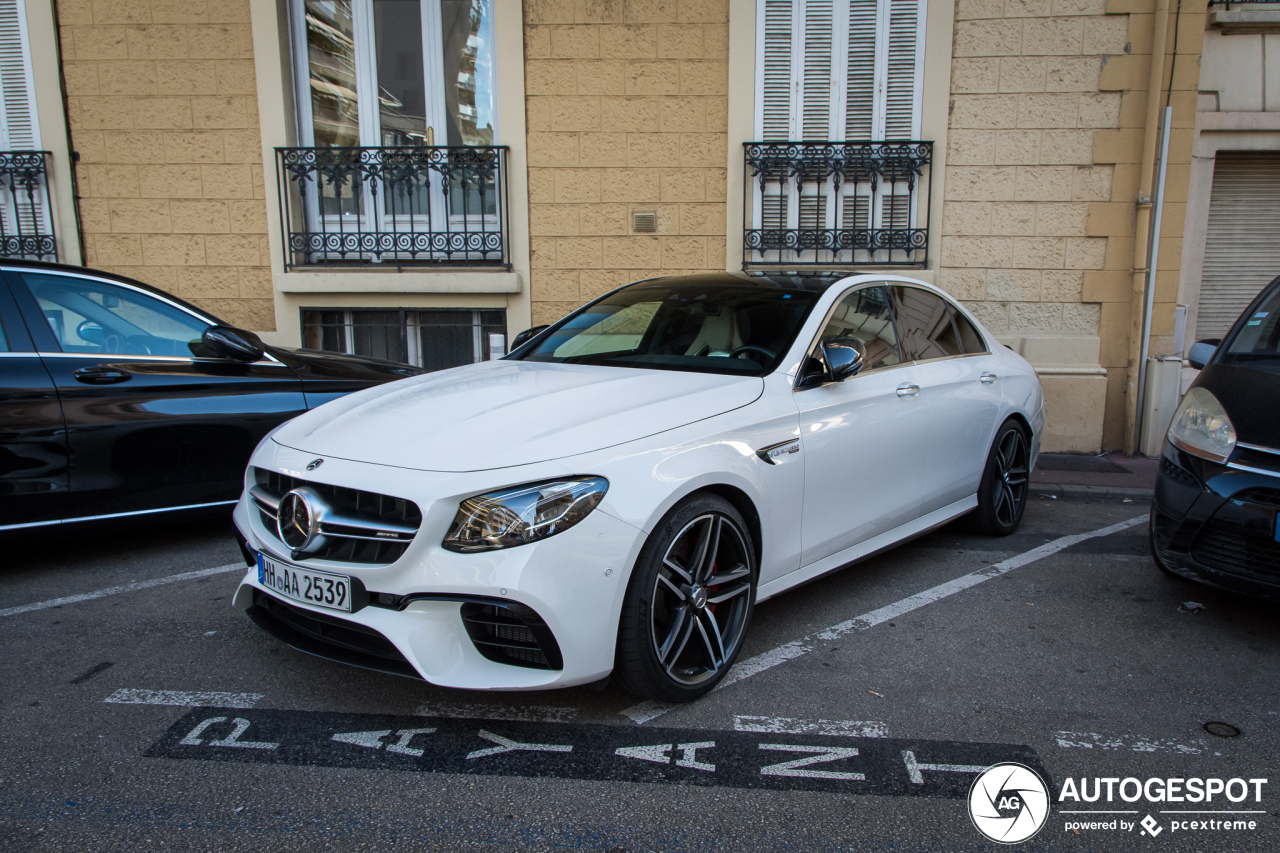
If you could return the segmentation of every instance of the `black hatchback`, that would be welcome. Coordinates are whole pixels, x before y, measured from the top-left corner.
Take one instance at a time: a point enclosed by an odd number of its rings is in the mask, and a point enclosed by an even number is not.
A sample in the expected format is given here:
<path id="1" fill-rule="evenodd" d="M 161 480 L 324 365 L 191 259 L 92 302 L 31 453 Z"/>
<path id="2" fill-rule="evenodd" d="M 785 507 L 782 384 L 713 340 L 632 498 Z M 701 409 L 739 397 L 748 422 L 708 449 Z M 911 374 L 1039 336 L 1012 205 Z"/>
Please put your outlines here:
<path id="1" fill-rule="evenodd" d="M 295 415 L 347 393 L 423 372 L 409 365 L 340 354 L 293 350 L 264 345 L 255 334 L 227 326 L 206 312 L 138 281 L 82 268 L 31 262 L 0 262 L 0 534 L 79 523 L 229 513 L 242 489 L 245 467 L 252 450 L 268 432 Z"/>
<path id="2" fill-rule="evenodd" d="M 1202 369 L 1174 415 L 1159 468 L 1150 525 L 1152 551 L 1157 565 L 1168 572 L 1223 588 L 1280 600 L 1280 327 L 1280 277 L 1267 286 L 1239 318 L 1223 341 L 1198 342 L 1189 353 L 1191 365 Z"/>

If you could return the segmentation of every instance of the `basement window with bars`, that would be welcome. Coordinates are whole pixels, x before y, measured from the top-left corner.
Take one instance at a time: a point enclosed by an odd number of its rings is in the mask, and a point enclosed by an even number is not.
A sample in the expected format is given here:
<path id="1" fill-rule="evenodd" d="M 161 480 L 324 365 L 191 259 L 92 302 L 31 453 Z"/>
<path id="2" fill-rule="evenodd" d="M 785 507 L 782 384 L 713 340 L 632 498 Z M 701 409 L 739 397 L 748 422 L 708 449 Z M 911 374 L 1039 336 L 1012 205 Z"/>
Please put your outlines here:
<path id="1" fill-rule="evenodd" d="M 304 309 L 302 313 L 303 346 L 308 349 L 352 354 L 408 363 L 431 371 L 445 369 L 501 357 L 506 352 L 506 319 L 504 310 L 456 309 Z"/>

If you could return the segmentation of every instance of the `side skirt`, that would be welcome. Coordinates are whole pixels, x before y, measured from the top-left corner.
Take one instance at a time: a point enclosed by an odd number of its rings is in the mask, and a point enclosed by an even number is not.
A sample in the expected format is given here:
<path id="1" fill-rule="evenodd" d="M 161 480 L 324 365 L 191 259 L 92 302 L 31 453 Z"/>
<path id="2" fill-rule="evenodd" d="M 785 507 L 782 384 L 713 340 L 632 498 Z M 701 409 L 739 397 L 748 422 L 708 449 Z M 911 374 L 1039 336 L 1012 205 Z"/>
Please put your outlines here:
<path id="1" fill-rule="evenodd" d="M 809 565 L 762 585 L 757 592 L 757 601 L 762 601 L 793 588 L 897 546 L 908 540 L 925 534 L 976 508 L 978 502 L 976 494 L 962 499 Z"/>

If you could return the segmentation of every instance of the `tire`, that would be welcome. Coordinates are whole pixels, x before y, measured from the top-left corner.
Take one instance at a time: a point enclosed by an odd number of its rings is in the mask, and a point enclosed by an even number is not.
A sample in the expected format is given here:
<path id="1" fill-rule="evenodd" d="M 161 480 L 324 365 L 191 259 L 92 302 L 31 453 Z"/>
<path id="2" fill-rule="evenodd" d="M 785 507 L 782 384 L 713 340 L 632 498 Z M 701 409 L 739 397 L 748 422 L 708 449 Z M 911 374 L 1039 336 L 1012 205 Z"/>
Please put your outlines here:
<path id="1" fill-rule="evenodd" d="M 989 453 L 978 491 L 978 506 L 974 514 L 974 526 L 980 532 L 994 536 L 1006 536 L 1016 532 L 1026 507 L 1029 490 L 1029 445 L 1025 430 L 1017 421 L 1010 419 L 1002 424 Z"/>
<path id="2" fill-rule="evenodd" d="M 724 677 L 740 653 L 753 611 L 759 563 L 743 516 L 727 501 L 710 493 L 693 496 L 671 509 L 650 535 L 630 579 L 620 621 L 614 675 L 623 687 L 639 697 L 668 702 L 688 702 L 707 694 Z"/>

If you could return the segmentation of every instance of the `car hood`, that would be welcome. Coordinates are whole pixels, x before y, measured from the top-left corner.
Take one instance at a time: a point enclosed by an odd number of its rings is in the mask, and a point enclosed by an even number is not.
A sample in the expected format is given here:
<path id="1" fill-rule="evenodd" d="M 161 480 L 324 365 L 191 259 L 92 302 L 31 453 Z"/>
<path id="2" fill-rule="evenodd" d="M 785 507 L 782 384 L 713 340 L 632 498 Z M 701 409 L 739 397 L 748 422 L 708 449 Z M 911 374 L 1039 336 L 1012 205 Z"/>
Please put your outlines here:
<path id="1" fill-rule="evenodd" d="M 503 468 L 551 460 L 625 443 L 747 405 L 759 397 L 764 387 L 761 378 L 684 372 L 516 361 L 494 361 L 442 371 L 363 391 L 326 404 L 291 421 L 273 436 L 277 443 L 313 454 L 429 471 L 460 472 Z"/>
<path id="2" fill-rule="evenodd" d="M 1194 384 L 1212 392 L 1226 411 L 1236 431 L 1238 442 L 1276 448 L 1280 448 L 1280 373 L 1216 363 L 1203 369 Z"/>

